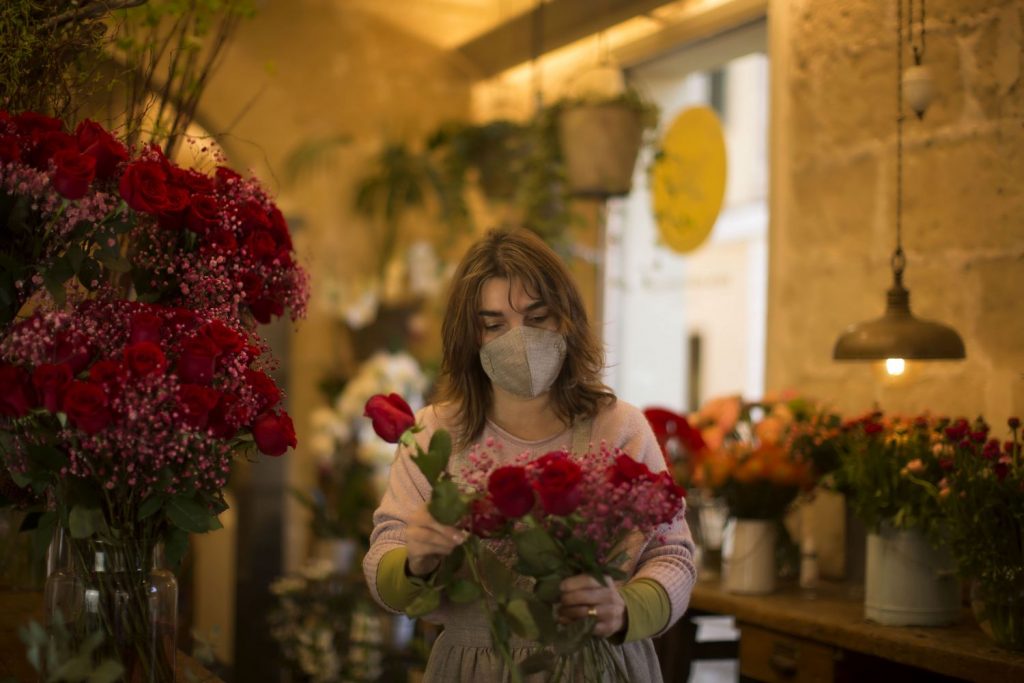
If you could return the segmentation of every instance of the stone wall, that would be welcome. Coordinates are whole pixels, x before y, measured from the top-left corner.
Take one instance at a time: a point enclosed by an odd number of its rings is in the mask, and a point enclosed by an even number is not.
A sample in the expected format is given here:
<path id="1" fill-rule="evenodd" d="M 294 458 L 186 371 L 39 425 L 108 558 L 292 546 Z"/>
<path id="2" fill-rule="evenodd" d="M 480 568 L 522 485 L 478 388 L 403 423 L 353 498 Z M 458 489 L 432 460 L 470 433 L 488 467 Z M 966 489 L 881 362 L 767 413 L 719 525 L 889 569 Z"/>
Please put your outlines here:
<path id="1" fill-rule="evenodd" d="M 905 123 L 903 239 L 908 261 L 905 279 L 915 314 L 954 326 L 965 339 L 967 361 L 910 364 L 903 378 L 886 378 L 876 363 L 838 363 L 830 359 L 834 341 L 846 325 L 881 315 L 891 278 L 889 259 L 895 243 L 896 83 L 896 3 L 873 0 L 772 0 L 769 11 L 772 76 L 772 207 L 767 357 L 769 388 L 793 387 L 833 401 L 840 410 L 863 410 L 875 403 L 892 410 L 984 415 L 998 427 L 1009 414 L 1024 412 L 1024 190 L 1024 83 L 1021 79 L 1023 2 L 1016 0 L 931 0 L 927 4 L 925 63 L 932 69 L 939 93 L 922 122 L 909 113 Z"/>

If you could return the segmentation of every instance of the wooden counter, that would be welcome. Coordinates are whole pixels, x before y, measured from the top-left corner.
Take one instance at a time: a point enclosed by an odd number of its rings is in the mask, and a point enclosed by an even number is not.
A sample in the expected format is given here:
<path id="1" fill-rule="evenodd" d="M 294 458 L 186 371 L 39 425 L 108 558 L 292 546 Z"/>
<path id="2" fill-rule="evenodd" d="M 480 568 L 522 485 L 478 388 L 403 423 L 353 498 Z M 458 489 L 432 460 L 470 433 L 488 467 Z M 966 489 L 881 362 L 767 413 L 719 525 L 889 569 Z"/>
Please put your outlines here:
<path id="1" fill-rule="evenodd" d="M 42 622 L 42 593 L 28 591 L 22 592 L 2 591 L 0 595 L 0 683 L 12 678 L 19 683 L 36 683 L 38 676 L 26 659 L 25 647 L 18 635 L 18 629 L 32 619 Z M 177 666 L 177 680 L 183 683 L 221 683 L 220 680 L 191 658 L 179 652 Z"/>
<path id="2" fill-rule="evenodd" d="M 741 632 L 740 660 L 741 674 L 761 680 L 842 680 L 850 677 L 839 675 L 845 661 L 860 655 L 966 680 L 999 682 L 1024 681 L 1024 655 L 999 648 L 982 632 L 967 609 L 957 624 L 946 627 L 891 627 L 874 624 L 864 620 L 862 591 L 845 584 L 824 583 L 813 591 L 804 591 L 794 586 L 782 587 L 776 592 L 765 596 L 743 596 L 724 592 L 716 580 L 701 580 L 692 592 L 691 607 L 703 611 L 733 615 Z M 834 661 L 812 676 L 794 677 L 793 670 L 814 668 L 817 655 L 827 653 Z M 763 667 L 752 660 L 770 658 L 774 673 L 763 675 Z M 807 644 L 812 652 L 803 657 L 797 652 L 801 643 Z M 781 639 L 774 645 L 761 642 L 775 635 Z"/>

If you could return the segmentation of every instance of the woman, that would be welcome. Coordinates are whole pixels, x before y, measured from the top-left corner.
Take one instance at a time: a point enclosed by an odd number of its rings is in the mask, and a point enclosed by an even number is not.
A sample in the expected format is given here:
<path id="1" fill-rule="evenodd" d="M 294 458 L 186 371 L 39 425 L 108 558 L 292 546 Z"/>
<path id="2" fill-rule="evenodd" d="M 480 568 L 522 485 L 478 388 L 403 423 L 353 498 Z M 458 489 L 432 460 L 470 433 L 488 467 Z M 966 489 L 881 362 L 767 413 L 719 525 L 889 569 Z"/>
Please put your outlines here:
<path id="1" fill-rule="evenodd" d="M 456 270 L 443 326 L 442 382 L 439 401 L 419 412 L 416 420 L 426 428 L 416 436 L 424 449 L 436 428 L 447 429 L 456 441 L 448 470 L 457 477 L 471 445 L 488 442 L 499 460 L 512 458 L 527 450 L 538 456 L 564 447 L 579 453 L 600 442 L 623 450 L 656 472 L 666 468 L 654 436 L 640 410 L 617 399 L 599 379 L 603 366 L 603 351 L 588 324 L 581 297 L 561 259 L 531 231 L 493 231 L 472 247 Z M 636 539 L 629 549 L 631 578 L 620 585 L 583 575 L 563 580 L 559 613 L 562 620 L 595 619 L 594 635 L 611 639 L 630 681 L 662 681 L 651 638 L 669 628 L 685 611 L 696 574 L 690 533 L 681 519 L 664 534 Z M 409 605 L 418 591 L 409 577 L 427 577 L 466 536 L 463 531 L 437 523 L 426 510 L 431 488 L 411 460 L 409 450 L 401 447 L 391 470 L 389 486 L 374 517 L 374 529 L 363 569 L 376 600 L 397 613 Z M 446 627 L 431 651 L 425 681 L 499 681 L 503 676 L 500 656 L 492 650 L 485 614 L 478 605 L 445 604 L 426 617 Z M 529 655 L 530 642 L 512 640 L 516 661 Z"/>

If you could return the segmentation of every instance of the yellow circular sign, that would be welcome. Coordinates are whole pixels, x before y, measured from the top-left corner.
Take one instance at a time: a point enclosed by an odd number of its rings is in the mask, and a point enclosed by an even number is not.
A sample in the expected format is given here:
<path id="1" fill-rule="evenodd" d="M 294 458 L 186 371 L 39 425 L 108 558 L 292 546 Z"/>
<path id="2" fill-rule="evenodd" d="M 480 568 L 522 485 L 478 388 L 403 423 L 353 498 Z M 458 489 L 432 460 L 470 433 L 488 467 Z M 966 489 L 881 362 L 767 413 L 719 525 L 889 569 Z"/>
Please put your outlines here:
<path id="1" fill-rule="evenodd" d="M 654 214 L 662 237 L 671 248 L 680 252 L 692 251 L 708 238 L 720 211 L 724 197 L 727 163 L 724 137 L 718 117 L 711 108 L 702 106 L 685 110 L 676 118 L 663 138 L 660 151 L 653 165 L 651 176 L 651 189 Z"/>

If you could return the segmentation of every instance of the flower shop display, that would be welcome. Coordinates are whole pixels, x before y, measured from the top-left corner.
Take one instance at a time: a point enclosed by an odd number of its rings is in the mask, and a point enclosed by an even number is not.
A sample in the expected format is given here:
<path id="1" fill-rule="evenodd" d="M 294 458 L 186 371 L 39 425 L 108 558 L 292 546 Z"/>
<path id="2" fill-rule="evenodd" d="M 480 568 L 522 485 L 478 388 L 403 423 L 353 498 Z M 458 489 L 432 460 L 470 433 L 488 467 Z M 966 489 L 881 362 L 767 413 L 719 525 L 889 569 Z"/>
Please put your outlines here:
<path id="1" fill-rule="evenodd" d="M 555 617 L 562 579 L 584 573 L 603 581 L 605 576 L 621 580 L 628 557 L 622 549 L 629 536 L 673 522 L 683 510 L 682 491 L 666 471 L 656 475 L 625 453 L 603 449 L 586 453 L 551 452 L 531 461 L 523 455 L 512 464 L 499 467 L 486 445 L 471 451 L 459 485 L 446 470 L 453 445 L 446 430 L 435 431 L 425 452 L 415 440 L 416 426 L 413 412 L 399 395 L 372 396 L 365 409 L 380 437 L 417 449 L 413 460 L 433 488 L 428 510 L 442 524 L 455 525 L 469 532 L 468 539 L 446 558 L 430 579 L 412 579 L 421 586 L 421 592 L 406 611 L 411 615 L 427 614 L 438 606 L 443 598 L 460 603 L 481 601 L 488 615 L 493 647 L 503 659 L 512 681 L 522 681 L 525 674 L 546 670 L 553 680 L 603 680 L 603 676 L 624 680 L 606 639 L 590 637 L 591 618 L 562 625 Z M 539 642 L 543 647 L 519 666 L 512 660 L 510 639 L 513 635 Z"/>
<path id="2" fill-rule="evenodd" d="M 944 475 L 936 486 L 926 480 L 925 489 L 935 493 L 944 517 L 945 537 L 960 574 L 971 583 L 972 606 L 983 629 L 1001 646 L 1016 650 L 1024 650 L 1024 464 L 1022 450 L 1024 439 L 1020 419 L 1013 417 L 1008 421 L 1009 433 L 1004 441 L 992 435 L 987 424 L 980 418 L 972 423 L 962 418 L 946 426 L 936 447 Z"/>
<path id="3" fill-rule="evenodd" d="M 217 515 L 226 508 L 222 493 L 235 457 L 280 456 L 296 444 L 292 420 L 280 407 L 282 392 L 267 372 L 273 368 L 254 326 L 288 312 L 294 320 L 306 311 L 307 277 L 295 261 L 287 224 L 258 183 L 220 166 L 213 177 L 178 167 L 153 146 L 135 152 L 94 122 L 84 121 L 69 133 L 60 120 L 29 112 L 12 115 L 0 111 L 0 217 L 11 234 L 0 289 L 4 330 L 0 343 L 0 458 L 18 486 L 49 498 L 49 508 L 32 517 L 40 549 L 56 532 L 46 596 L 51 620 L 59 610 L 79 643 L 98 630 L 104 635 L 103 651 L 121 661 L 131 681 L 173 681 L 176 588 L 171 571 L 186 550 L 188 535 L 218 528 Z"/>
<path id="4" fill-rule="evenodd" d="M 803 405 L 802 400 L 792 396 L 782 400 L 742 404 L 737 396 L 712 400 L 693 418 L 709 448 L 694 476 L 695 484 L 723 500 L 730 518 L 725 527 L 722 546 L 722 582 L 730 592 L 758 594 L 773 591 L 775 585 L 777 536 L 783 515 L 801 491 L 809 490 L 815 481 L 812 463 L 801 450 L 792 446 L 798 419 L 794 406 Z"/>
<path id="5" fill-rule="evenodd" d="M 863 520 L 868 530 L 865 593 L 865 616 L 876 622 L 889 625 L 939 625 L 953 622 L 959 617 L 961 589 L 948 548 L 943 542 L 945 535 L 944 517 L 934 490 L 946 474 L 947 460 L 940 456 L 941 433 L 947 421 L 924 415 L 911 419 L 884 415 L 876 411 L 846 423 L 840 468 L 836 472 L 837 485 L 848 497 L 855 514 Z"/>
<path id="6" fill-rule="evenodd" d="M 276 601 L 268 617 L 272 637 L 280 645 L 282 654 L 298 679 L 312 683 L 333 683 L 337 681 L 365 682 L 387 680 L 387 674 L 409 665 L 416 656 L 411 647 L 412 621 L 404 616 L 387 614 L 374 603 L 361 577 L 337 569 L 330 560 L 309 560 L 296 572 L 280 578 L 269 587 Z"/>

